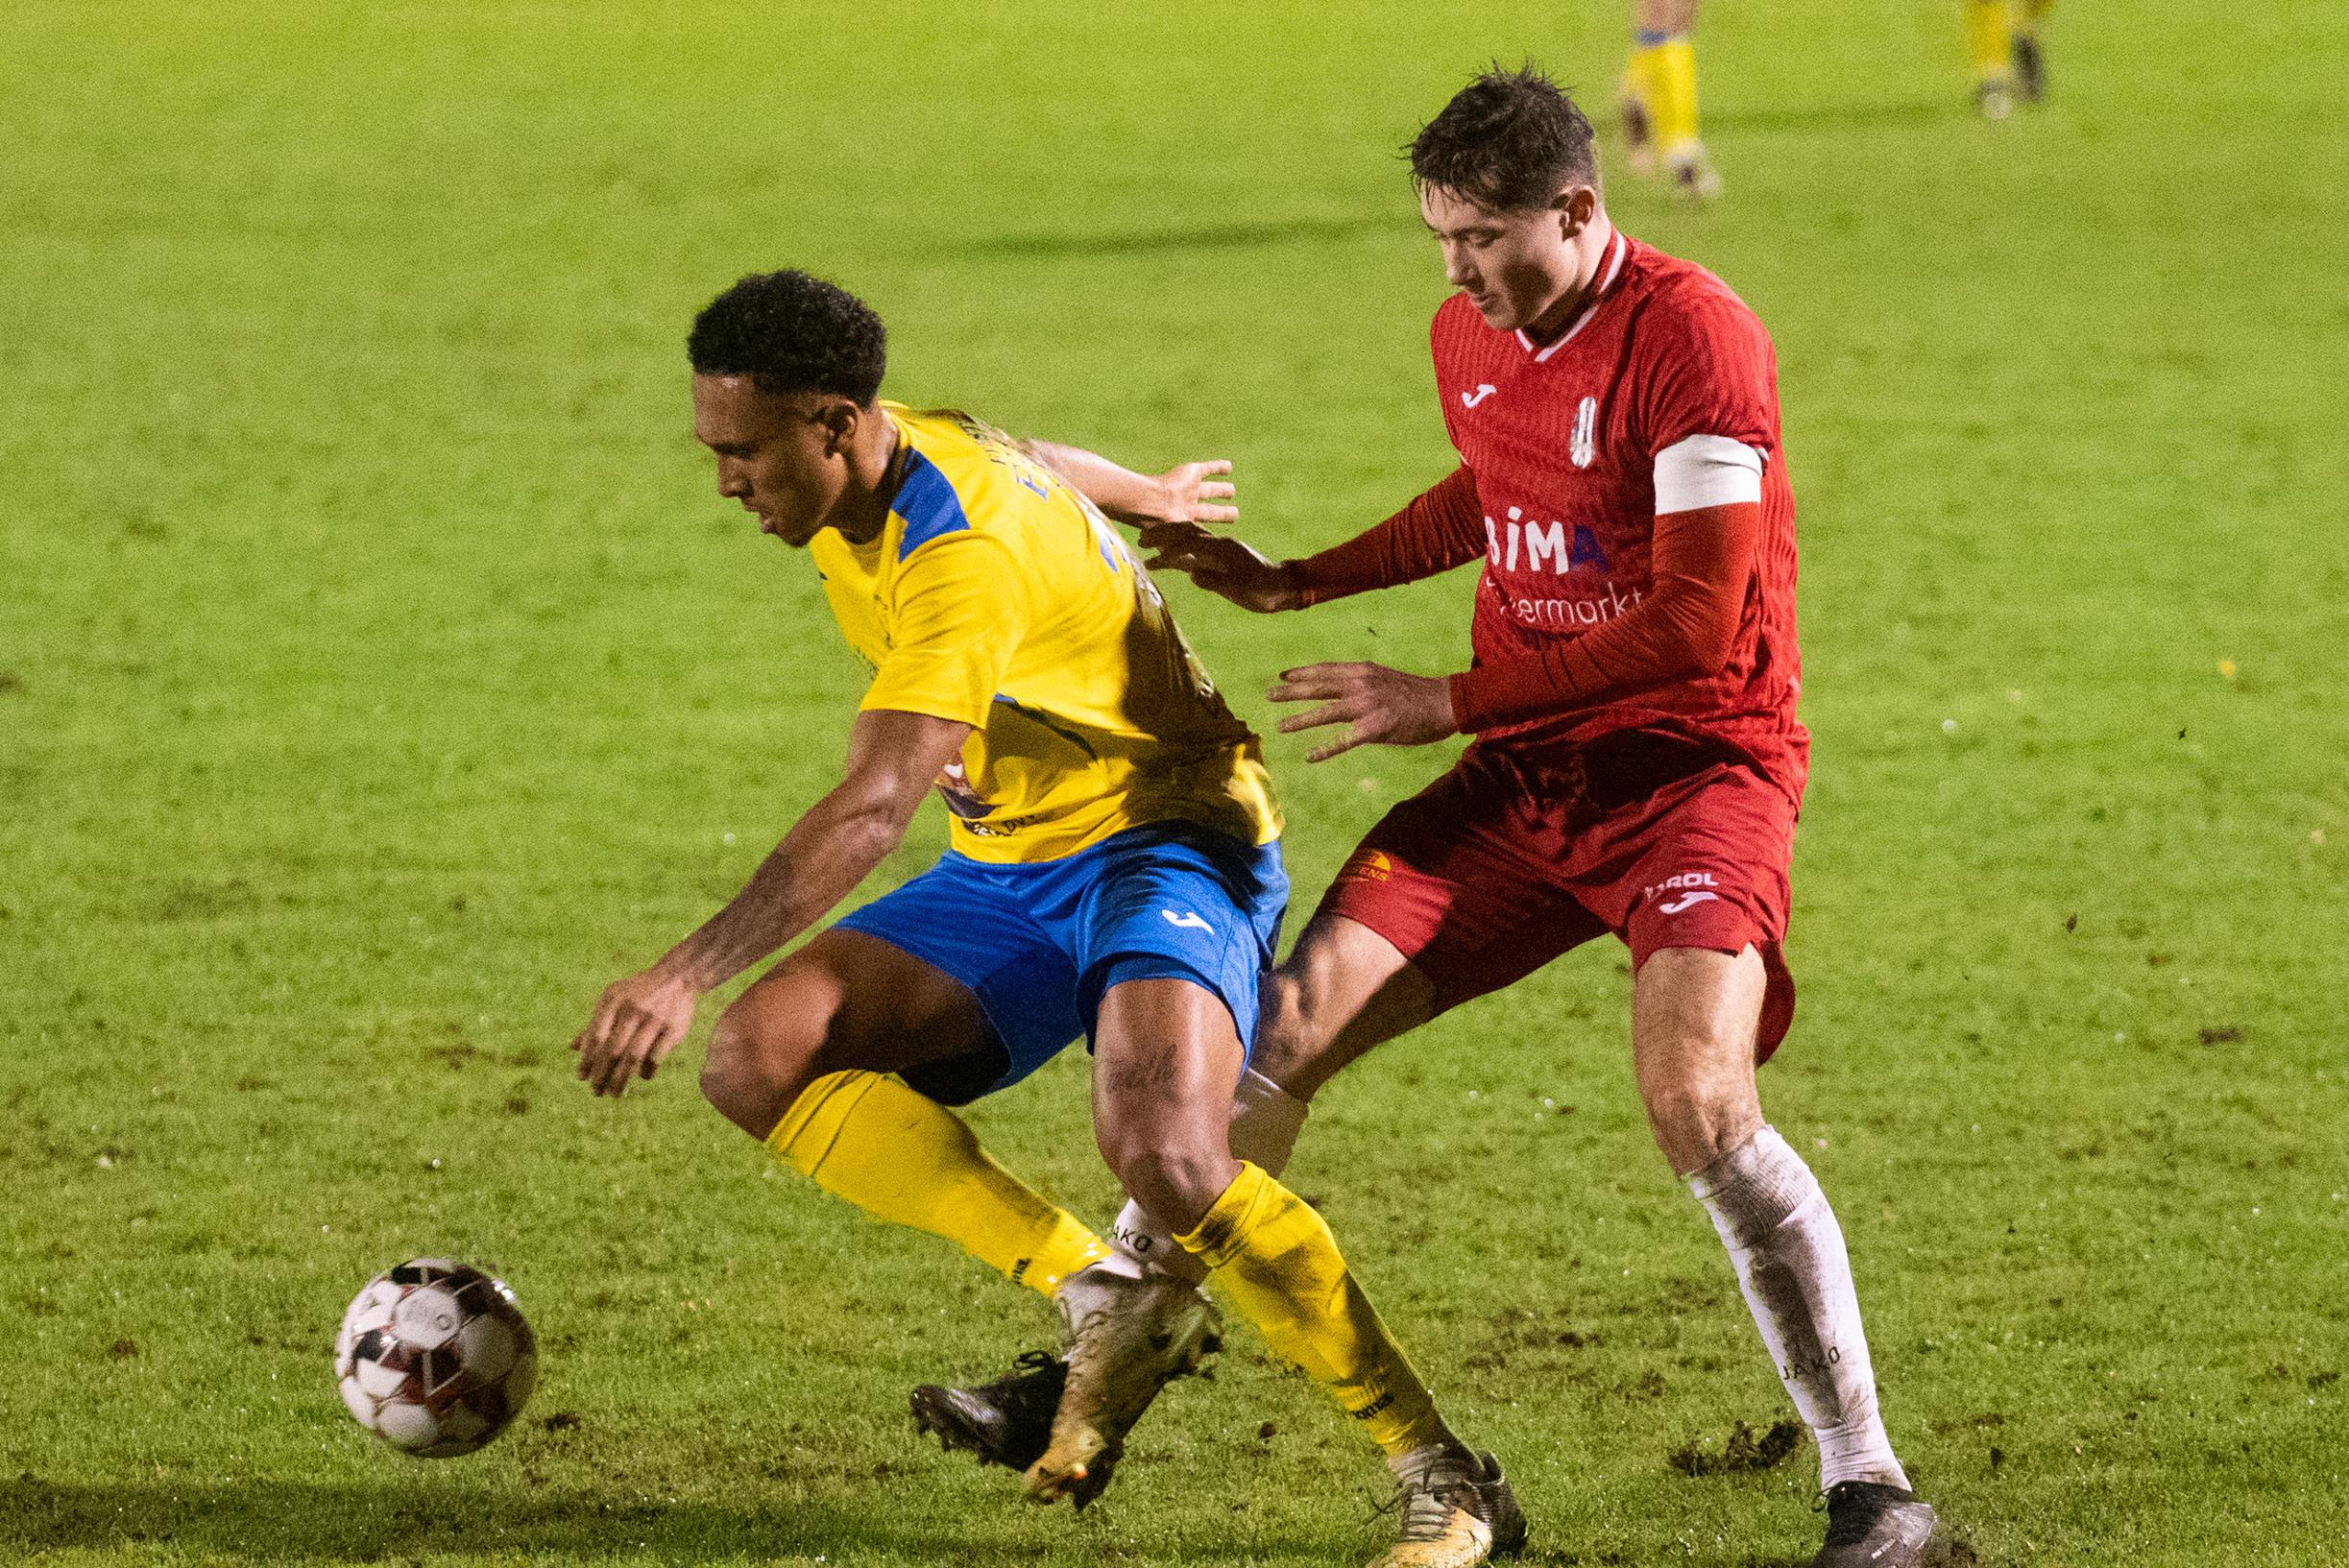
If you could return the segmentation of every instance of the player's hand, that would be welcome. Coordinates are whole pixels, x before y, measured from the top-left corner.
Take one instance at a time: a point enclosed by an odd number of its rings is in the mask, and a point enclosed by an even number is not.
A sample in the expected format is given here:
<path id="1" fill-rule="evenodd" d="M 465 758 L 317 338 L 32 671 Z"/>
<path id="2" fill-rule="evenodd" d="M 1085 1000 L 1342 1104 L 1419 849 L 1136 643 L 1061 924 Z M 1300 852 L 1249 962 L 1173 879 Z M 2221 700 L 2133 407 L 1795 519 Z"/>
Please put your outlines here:
<path id="1" fill-rule="evenodd" d="M 691 1027 L 698 995 L 689 982 L 654 968 L 616 982 L 603 991 L 589 1025 L 570 1043 L 579 1055 L 577 1073 L 597 1095 L 618 1097 L 634 1077 L 649 1078 Z"/>
<path id="2" fill-rule="evenodd" d="M 1236 538 L 1216 534 L 1196 522 L 1144 523 L 1139 532 L 1139 544 L 1150 555 L 1145 564 L 1150 570 L 1174 570 L 1186 573 L 1198 586 L 1255 613 L 1271 613 L 1302 608 L 1303 595 L 1284 563 L 1274 563 Z"/>
<path id="3" fill-rule="evenodd" d="M 1448 679 L 1417 676 L 1370 663 L 1329 663 L 1288 669 L 1267 694 L 1271 702 L 1320 702 L 1323 705 L 1281 721 L 1278 728 L 1284 734 L 1339 724 L 1346 725 L 1344 736 L 1308 753 L 1308 762 L 1323 761 L 1365 743 L 1403 746 L 1428 744 L 1458 733 Z"/>
<path id="4" fill-rule="evenodd" d="M 1220 477 L 1231 473 L 1234 465 L 1228 460 L 1208 460 L 1181 464 L 1154 477 L 1155 494 L 1149 511 L 1130 513 L 1126 520 L 1146 526 L 1155 523 L 1231 523 L 1238 520 L 1238 508 L 1230 503 L 1236 496 L 1236 485 Z"/>

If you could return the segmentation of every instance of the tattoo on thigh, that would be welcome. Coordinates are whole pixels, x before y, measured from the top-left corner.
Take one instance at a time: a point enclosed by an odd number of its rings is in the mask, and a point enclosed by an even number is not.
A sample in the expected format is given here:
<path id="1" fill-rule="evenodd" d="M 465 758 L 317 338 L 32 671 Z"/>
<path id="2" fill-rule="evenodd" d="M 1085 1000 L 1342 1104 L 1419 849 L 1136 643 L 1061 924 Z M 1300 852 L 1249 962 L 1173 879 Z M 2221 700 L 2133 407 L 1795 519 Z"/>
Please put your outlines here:
<path id="1" fill-rule="evenodd" d="M 1175 1082 L 1178 1075 L 1175 1052 L 1168 1048 L 1097 1063 L 1105 1088 L 1116 1094 L 1146 1094 L 1165 1090 Z"/>

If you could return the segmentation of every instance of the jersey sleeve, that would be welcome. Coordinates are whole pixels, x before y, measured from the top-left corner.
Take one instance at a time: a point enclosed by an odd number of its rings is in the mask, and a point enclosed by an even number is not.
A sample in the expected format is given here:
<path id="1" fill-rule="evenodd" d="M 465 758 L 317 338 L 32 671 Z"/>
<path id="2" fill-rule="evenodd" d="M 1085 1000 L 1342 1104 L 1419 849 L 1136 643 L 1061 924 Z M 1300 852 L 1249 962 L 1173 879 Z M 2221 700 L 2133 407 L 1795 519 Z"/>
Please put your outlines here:
<path id="1" fill-rule="evenodd" d="M 1293 564 L 1292 571 L 1308 606 L 1364 591 L 1404 584 L 1451 569 L 1485 553 L 1486 540 L 1473 473 L 1464 465 L 1387 519 L 1348 541 Z"/>
<path id="2" fill-rule="evenodd" d="M 1637 396 L 1637 432 L 1651 462 L 1694 437 L 1719 438 L 1750 447 L 1767 460 L 1779 443 L 1775 351 L 1759 320 L 1732 295 L 1716 285 L 1676 291 L 1652 306 L 1638 327 L 1641 352 L 1632 379 Z"/>
<path id="3" fill-rule="evenodd" d="M 1563 639 L 1518 658 L 1473 667 L 1450 678 L 1454 718 L 1462 732 L 1475 734 L 1500 726 L 1571 712 L 1612 697 L 1714 672 L 1731 656 L 1761 538 L 1761 509 L 1757 504 L 1740 503 L 1684 510 L 1659 516 L 1654 538 L 1654 587 L 1636 607 L 1588 632 Z"/>
<path id="4" fill-rule="evenodd" d="M 1029 621 L 1024 577 L 1007 545 L 987 535 L 965 530 L 924 543 L 902 567 L 892 587 L 888 628 L 890 646 L 859 708 L 911 712 L 986 727 L 992 703 Z"/>

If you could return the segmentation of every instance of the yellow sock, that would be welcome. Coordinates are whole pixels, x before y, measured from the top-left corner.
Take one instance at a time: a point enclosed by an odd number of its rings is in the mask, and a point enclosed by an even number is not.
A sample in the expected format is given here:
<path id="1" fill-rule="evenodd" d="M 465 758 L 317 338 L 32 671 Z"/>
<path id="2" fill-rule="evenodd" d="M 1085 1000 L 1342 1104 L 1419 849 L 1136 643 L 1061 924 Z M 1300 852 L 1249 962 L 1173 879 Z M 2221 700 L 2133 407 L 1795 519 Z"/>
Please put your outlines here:
<path id="1" fill-rule="evenodd" d="M 1243 1161 L 1241 1171 L 1196 1229 L 1175 1239 L 1208 1265 L 1211 1277 L 1263 1334 L 1270 1346 L 1331 1390 L 1339 1402 L 1390 1456 L 1451 1438 L 1429 1391 L 1357 1285 L 1320 1215 L 1256 1166 Z"/>
<path id="2" fill-rule="evenodd" d="M 1966 0 L 1966 21 L 1969 50 L 1977 84 L 2004 84 L 2009 78 L 2012 27 L 2008 0 Z"/>
<path id="3" fill-rule="evenodd" d="M 877 1218 L 943 1236 L 1013 1280 L 1051 1297 L 1068 1275 L 1107 1255 L 1106 1246 L 1083 1225 L 1019 1181 L 984 1152 L 966 1124 L 945 1108 L 892 1078 L 872 1073 L 843 1072 L 819 1078 L 803 1093 L 765 1142 L 776 1156 Z"/>
<path id="4" fill-rule="evenodd" d="M 1655 141 L 1667 158 L 1694 148 L 1699 141 L 1698 105 L 1693 42 L 1685 33 L 1666 36 L 1643 35 L 1627 66 L 1627 82 L 1649 114 Z"/>

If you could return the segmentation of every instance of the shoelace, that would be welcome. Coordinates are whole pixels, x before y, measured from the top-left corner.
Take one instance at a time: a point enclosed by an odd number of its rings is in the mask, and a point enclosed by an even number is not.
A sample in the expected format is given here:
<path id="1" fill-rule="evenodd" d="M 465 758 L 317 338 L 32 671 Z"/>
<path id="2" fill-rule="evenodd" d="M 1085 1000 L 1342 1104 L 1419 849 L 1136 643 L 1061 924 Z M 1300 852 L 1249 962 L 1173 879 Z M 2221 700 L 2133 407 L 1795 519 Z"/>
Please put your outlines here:
<path id="1" fill-rule="evenodd" d="M 1398 1539 L 1405 1542 L 1437 1540 L 1442 1537 L 1455 1510 L 1474 1511 L 1472 1484 L 1448 1467 L 1435 1465 L 1424 1475 L 1412 1481 L 1400 1481 L 1385 1502 L 1372 1504 L 1373 1518 L 1401 1511 Z"/>

